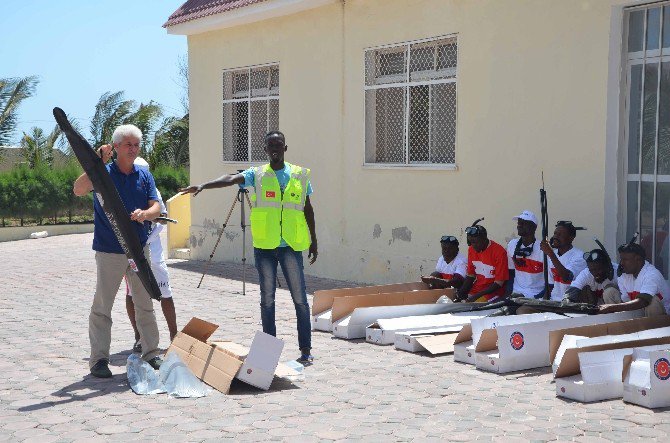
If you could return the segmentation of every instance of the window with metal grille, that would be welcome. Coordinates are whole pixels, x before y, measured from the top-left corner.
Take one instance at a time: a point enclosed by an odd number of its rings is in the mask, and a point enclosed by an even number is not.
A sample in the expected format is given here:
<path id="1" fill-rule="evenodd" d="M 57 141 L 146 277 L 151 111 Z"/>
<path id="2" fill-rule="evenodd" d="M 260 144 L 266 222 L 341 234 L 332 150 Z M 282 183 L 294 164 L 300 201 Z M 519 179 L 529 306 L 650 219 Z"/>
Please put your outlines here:
<path id="1" fill-rule="evenodd" d="M 368 49 L 365 53 L 365 164 L 406 165 L 455 165 L 456 118 L 457 42 L 456 35 Z"/>
<path id="2" fill-rule="evenodd" d="M 622 202 L 626 223 L 626 236 L 629 240 L 635 232 L 640 232 L 640 242 L 646 251 L 647 258 L 668 278 L 670 267 L 669 227 L 670 219 L 670 2 L 657 2 L 652 4 L 627 9 L 625 17 L 626 27 L 624 61 L 626 68 L 626 88 L 624 144 L 625 150 L 627 192 Z"/>
<path id="3" fill-rule="evenodd" d="M 227 70 L 223 72 L 223 160 L 234 162 L 261 162 L 266 161 L 266 155 L 264 151 L 264 136 L 270 131 L 279 129 L 279 64 L 274 64 Z"/>

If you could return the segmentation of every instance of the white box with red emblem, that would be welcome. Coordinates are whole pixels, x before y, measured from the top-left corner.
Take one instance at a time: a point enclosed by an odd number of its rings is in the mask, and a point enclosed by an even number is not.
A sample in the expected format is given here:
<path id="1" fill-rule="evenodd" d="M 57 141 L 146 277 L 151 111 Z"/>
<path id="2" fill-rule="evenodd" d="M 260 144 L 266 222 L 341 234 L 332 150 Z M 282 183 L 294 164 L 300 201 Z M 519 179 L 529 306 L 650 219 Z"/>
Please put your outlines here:
<path id="1" fill-rule="evenodd" d="M 659 408 L 670 407 L 670 345 L 663 350 L 652 350 L 639 348 L 634 350 L 631 356 L 625 357 L 623 373 L 623 401 L 650 408 Z"/>
<path id="2" fill-rule="evenodd" d="M 584 352 L 578 353 L 580 374 L 556 379 L 556 395 L 582 402 L 590 402 L 621 398 L 623 394 L 623 386 L 622 375 L 625 357 L 630 357 L 636 348 L 624 348 L 600 351 Z M 647 346 L 639 349 L 650 351 L 667 349 L 670 345 L 663 345 Z"/>
<path id="3" fill-rule="evenodd" d="M 554 314 L 544 320 L 508 325 L 502 325 L 494 329 L 488 329 L 482 332 L 479 346 L 476 347 L 475 364 L 478 369 L 499 373 L 505 373 L 542 367 L 551 365 L 549 340 L 550 332 L 566 328 L 616 322 L 633 318 L 642 315 L 641 311 L 627 311 L 618 313 L 599 315 L 569 314 L 565 316 Z"/>

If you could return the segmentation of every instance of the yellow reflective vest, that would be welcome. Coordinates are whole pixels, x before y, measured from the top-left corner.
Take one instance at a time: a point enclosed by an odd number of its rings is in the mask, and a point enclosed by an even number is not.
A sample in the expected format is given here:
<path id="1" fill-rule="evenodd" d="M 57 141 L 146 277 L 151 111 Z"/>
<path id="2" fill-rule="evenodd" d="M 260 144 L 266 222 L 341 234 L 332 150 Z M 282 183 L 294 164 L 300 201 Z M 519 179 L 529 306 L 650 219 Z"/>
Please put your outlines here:
<path id="1" fill-rule="evenodd" d="M 283 193 L 282 192 L 275 172 L 268 164 L 254 168 L 255 179 L 254 192 L 251 197 L 252 207 L 250 218 L 253 241 L 253 247 L 261 249 L 274 249 L 279 246 L 282 238 L 294 251 L 303 251 L 308 249 L 311 243 L 311 238 L 304 214 L 304 208 L 310 173 L 309 169 L 287 163 L 290 169 L 290 178 Z"/>

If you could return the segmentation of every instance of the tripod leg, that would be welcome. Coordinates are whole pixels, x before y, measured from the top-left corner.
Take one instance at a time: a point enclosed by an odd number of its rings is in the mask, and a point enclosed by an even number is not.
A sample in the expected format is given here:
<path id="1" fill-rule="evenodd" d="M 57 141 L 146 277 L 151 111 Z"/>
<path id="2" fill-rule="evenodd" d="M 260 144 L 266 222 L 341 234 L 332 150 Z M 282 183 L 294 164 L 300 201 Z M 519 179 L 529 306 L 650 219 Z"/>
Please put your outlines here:
<path id="1" fill-rule="evenodd" d="M 236 204 L 238 200 L 236 196 L 231 206 L 228 214 L 223 224 L 220 232 L 214 247 L 211 253 L 208 260 L 205 264 L 203 268 L 203 272 L 200 280 L 197 286 L 199 289 L 209 266 L 213 258 L 215 252 L 220 242 L 222 236 L 230 218 Z"/>
<path id="2" fill-rule="evenodd" d="M 241 195 L 238 194 L 239 201 L 241 202 L 241 221 L 240 223 L 242 231 L 243 252 L 242 256 L 243 270 L 243 286 L 242 295 L 246 295 L 246 227 L 245 206 L 242 200 Z M 250 205 L 248 194 L 246 190 L 242 189 L 239 191 L 244 194 L 247 199 L 247 201 Z"/>

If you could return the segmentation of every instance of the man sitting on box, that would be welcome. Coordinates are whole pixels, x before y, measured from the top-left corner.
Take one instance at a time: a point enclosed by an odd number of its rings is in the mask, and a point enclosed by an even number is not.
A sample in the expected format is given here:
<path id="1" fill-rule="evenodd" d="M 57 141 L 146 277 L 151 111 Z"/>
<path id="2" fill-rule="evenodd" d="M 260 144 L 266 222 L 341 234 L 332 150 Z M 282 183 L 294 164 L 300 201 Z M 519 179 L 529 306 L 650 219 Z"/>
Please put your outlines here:
<path id="1" fill-rule="evenodd" d="M 440 240 L 442 254 L 438 259 L 435 271 L 428 276 L 421 276 L 421 280 L 428 285 L 432 289 L 454 288 L 458 289 L 462 286 L 464 279 L 467 274 L 467 260 L 463 255 L 459 253 L 459 244 L 458 240 L 455 236 L 443 235 Z"/>
<path id="2" fill-rule="evenodd" d="M 469 302 L 484 302 L 498 300 L 505 297 L 505 284 L 509 277 L 507 254 L 502 246 L 488 238 L 486 229 L 482 226 L 477 224 L 481 219 L 465 229 L 467 235 L 468 251 L 468 260 L 467 275 L 454 300 L 456 302 L 462 301 Z"/>
<path id="3" fill-rule="evenodd" d="M 571 302 L 592 304 L 597 305 L 620 303 L 621 299 L 621 292 L 619 291 L 617 279 L 614 270 L 616 266 L 610 259 L 609 255 L 601 249 L 595 249 L 586 253 L 585 252 L 583 257 L 587 264 L 587 268 L 580 272 L 578 276 L 574 279 L 567 290 L 563 299 Z"/>
<path id="4" fill-rule="evenodd" d="M 565 293 L 574 279 L 582 270 L 586 268 L 586 264 L 583 258 L 583 251 L 573 246 L 577 230 L 585 229 L 581 227 L 575 227 L 571 221 L 557 221 L 553 236 L 548 243 L 545 239 L 541 242 L 540 247 L 549 259 L 549 283 L 553 286 L 551 290 L 551 300 L 560 301 L 564 298 Z"/>
<path id="5" fill-rule="evenodd" d="M 646 259 L 646 254 L 643 246 L 632 242 L 620 246 L 618 250 L 620 258 L 618 285 L 622 296 L 612 304 L 604 304 L 600 306 L 600 313 L 612 313 L 640 309 L 644 309 L 645 316 L 652 316 L 670 313 L 670 288 L 662 274 L 650 263 Z"/>

